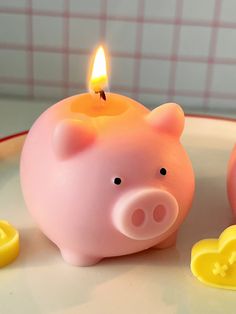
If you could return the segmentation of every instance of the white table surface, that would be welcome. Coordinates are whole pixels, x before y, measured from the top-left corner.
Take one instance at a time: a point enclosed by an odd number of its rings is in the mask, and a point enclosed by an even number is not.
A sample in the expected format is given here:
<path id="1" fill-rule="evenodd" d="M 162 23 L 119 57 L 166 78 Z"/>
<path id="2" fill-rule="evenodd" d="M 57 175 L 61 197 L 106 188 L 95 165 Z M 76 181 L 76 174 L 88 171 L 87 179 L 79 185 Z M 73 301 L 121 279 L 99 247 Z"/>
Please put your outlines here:
<path id="1" fill-rule="evenodd" d="M 0 270 L 0 314 L 88 314 L 132 314 L 168 314 L 172 313 L 185 314 L 196 314 L 217 313 L 236 314 L 236 291 L 231 291 L 212 288 L 202 284 L 192 275 L 189 267 L 191 250 L 192 245 L 202 238 L 219 236 L 223 229 L 232 223 L 232 218 L 226 195 L 226 169 L 230 151 L 236 139 L 236 122 L 195 118 L 187 118 L 183 141 L 192 160 L 196 175 L 196 193 L 192 209 L 185 222 L 181 227 L 176 247 L 160 251 L 152 249 L 136 254 L 122 257 L 106 259 L 94 266 L 84 268 L 67 265 L 62 259 L 57 248 L 40 233 L 28 213 L 22 198 L 19 181 L 19 171 L 18 164 L 23 138 L 18 138 L 7 141 L 0 144 L 0 219 L 7 219 L 19 229 L 21 237 L 21 250 L 20 255 L 14 263 Z"/>

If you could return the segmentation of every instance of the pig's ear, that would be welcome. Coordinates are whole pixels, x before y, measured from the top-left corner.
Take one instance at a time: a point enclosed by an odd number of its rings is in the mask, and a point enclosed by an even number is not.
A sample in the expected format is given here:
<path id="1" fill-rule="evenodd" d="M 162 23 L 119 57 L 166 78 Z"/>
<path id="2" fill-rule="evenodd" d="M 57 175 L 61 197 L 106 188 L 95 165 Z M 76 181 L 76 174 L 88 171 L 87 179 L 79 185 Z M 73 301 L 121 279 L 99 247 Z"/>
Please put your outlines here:
<path id="1" fill-rule="evenodd" d="M 56 127 L 54 131 L 53 136 L 52 143 L 54 151 L 60 159 L 66 159 L 70 157 L 76 153 L 85 149 L 90 145 L 91 145 L 95 138 L 95 132 L 92 127 L 86 124 L 87 123 L 80 120 L 67 119 L 69 120 L 64 120 L 59 123 Z"/>
<path id="2" fill-rule="evenodd" d="M 156 108 L 150 112 L 147 116 L 147 120 L 150 125 L 158 131 L 170 134 L 178 138 L 181 136 L 184 126 L 184 113 L 182 109 L 178 104 L 172 103 L 166 103 Z"/>

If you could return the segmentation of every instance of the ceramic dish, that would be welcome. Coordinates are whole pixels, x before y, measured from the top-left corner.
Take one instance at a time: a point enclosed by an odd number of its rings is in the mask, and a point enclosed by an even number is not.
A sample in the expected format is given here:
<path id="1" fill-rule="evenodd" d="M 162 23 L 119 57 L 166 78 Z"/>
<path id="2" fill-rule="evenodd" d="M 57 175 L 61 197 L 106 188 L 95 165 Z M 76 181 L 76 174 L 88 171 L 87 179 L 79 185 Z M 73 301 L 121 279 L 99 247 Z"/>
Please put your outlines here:
<path id="1" fill-rule="evenodd" d="M 133 313 L 137 314 L 194 313 L 235 313 L 235 304 L 236 292 L 211 288 L 204 285 L 196 280 L 192 275 L 189 267 L 191 250 L 194 243 L 201 239 L 211 237 L 218 237 L 223 230 L 232 223 L 232 217 L 226 194 L 226 176 L 227 164 L 230 152 L 236 139 L 236 122 L 224 120 L 199 117 L 187 117 L 185 130 L 182 141 L 192 160 L 196 176 L 196 193 L 192 209 L 185 222 L 181 227 L 176 247 L 160 251 L 152 249 L 136 254 L 122 257 L 105 259 L 95 266 L 83 268 L 70 266 L 63 261 L 57 248 L 43 236 L 29 215 L 23 201 L 19 181 L 19 158 L 25 135 L 14 136 L 0 142 L 0 219 L 8 220 L 19 230 L 21 238 L 21 248 L 20 255 L 14 263 L 0 270 L 0 314 L 35 314 L 39 313 L 68 314 L 83 313 L 110 314 Z"/>

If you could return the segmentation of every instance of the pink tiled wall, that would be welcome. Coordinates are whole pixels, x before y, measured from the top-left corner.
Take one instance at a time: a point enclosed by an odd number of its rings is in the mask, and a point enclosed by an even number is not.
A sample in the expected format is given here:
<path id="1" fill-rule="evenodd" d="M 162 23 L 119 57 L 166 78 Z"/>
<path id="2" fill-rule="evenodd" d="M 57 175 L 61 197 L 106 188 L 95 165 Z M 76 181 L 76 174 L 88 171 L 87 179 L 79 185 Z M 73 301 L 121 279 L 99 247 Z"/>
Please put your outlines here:
<path id="1" fill-rule="evenodd" d="M 236 1 L 232 0 L 89 0 L 0 0 L 0 94 L 33 98 L 43 97 L 57 99 L 86 90 L 86 82 L 89 57 L 95 46 L 102 41 L 106 43 L 111 55 L 111 70 L 110 87 L 111 91 L 122 93 L 141 101 L 148 105 L 155 105 L 165 101 L 174 101 L 182 103 L 186 107 L 198 107 L 202 109 L 215 108 L 236 109 Z"/>

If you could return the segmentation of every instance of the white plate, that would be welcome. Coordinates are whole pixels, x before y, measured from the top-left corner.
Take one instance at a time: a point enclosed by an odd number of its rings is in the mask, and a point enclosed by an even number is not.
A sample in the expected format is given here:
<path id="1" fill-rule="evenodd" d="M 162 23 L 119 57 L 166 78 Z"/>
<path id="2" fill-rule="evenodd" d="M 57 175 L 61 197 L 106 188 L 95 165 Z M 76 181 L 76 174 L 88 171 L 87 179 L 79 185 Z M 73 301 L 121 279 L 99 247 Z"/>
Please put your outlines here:
<path id="1" fill-rule="evenodd" d="M 0 314 L 32 314 L 43 313 L 72 314 L 85 313 L 108 314 L 133 313 L 137 314 L 194 313 L 198 314 L 213 313 L 236 313 L 236 292 L 212 288 L 204 285 L 192 276 L 189 268 L 191 248 L 194 243 L 203 238 L 219 236 L 223 229 L 232 223 L 232 215 L 228 204 L 225 185 L 227 164 L 230 152 L 236 139 L 236 122 L 204 118 L 188 117 L 186 121 L 186 128 L 183 138 L 183 142 L 192 160 L 196 175 L 196 194 L 192 210 L 184 223 L 181 227 L 176 247 L 161 251 L 151 249 L 137 254 L 121 257 L 106 259 L 94 266 L 85 268 L 75 267 L 66 264 L 62 259 L 57 248 L 41 234 L 30 217 L 25 207 L 20 190 L 18 165 L 20 151 L 23 141 L 23 137 L 15 137 L 0 144 L 0 219 L 7 219 L 19 229 L 21 237 L 21 253 L 17 260 L 10 265 L 0 270 Z"/>

